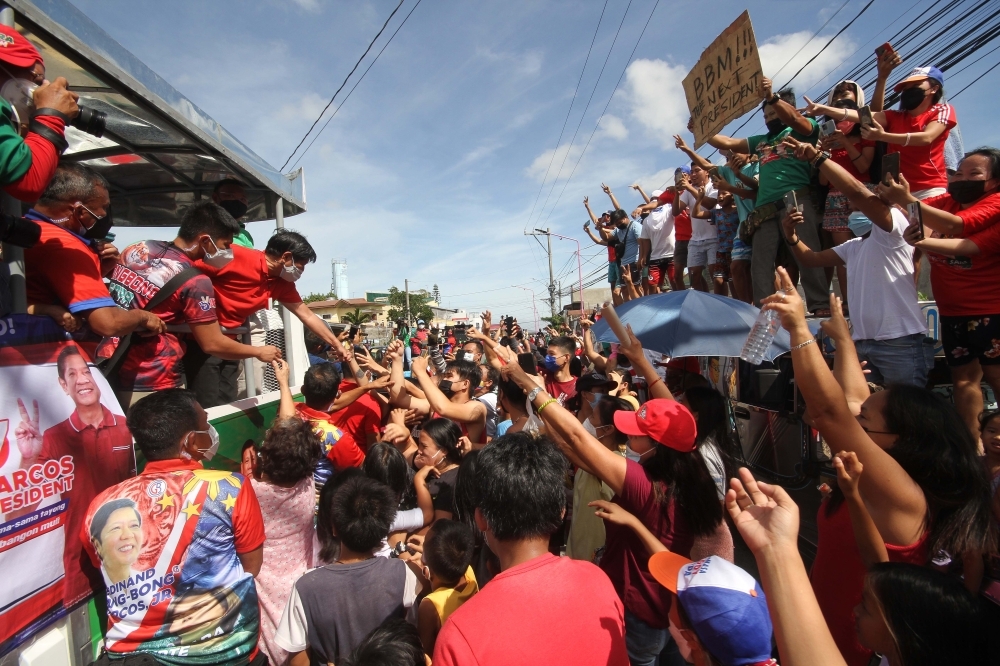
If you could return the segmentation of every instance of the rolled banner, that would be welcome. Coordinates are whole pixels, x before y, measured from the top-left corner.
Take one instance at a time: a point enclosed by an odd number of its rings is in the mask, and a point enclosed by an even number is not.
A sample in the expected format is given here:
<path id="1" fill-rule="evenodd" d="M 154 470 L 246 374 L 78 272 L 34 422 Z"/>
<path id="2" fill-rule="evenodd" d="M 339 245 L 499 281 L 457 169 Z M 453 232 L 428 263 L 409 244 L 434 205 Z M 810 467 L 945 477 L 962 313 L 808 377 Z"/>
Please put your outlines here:
<path id="1" fill-rule="evenodd" d="M 613 305 L 609 304 L 602 309 L 602 315 L 604 319 L 606 319 L 610 328 L 620 342 L 624 339 L 628 339 L 627 331 L 625 327 L 622 323 L 614 309 Z"/>

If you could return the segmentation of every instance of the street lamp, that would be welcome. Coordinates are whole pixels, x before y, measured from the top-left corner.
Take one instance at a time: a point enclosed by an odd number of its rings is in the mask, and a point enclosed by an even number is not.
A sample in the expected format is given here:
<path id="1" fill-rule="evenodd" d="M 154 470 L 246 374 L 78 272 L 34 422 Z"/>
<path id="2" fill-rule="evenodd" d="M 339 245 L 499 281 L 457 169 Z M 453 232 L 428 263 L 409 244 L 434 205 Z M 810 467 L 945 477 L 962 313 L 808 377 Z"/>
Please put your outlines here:
<path id="1" fill-rule="evenodd" d="M 580 304 L 581 318 L 584 314 L 585 308 L 583 289 L 582 266 L 582 258 L 580 244 L 577 239 L 565 236 L 545 230 L 535 229 L 536 232 L 556 237 L 561 239 L 573 241 L 577 245 L 578 269 L 578 274 L 580 294 Z"/>
<path id="2" fill-rule="evenodd" d="M 535 302 L 535 292 L 529 288 L 517 285 L 513 285 L 514 287 L 529 291 L 531 293 L 535 325 L 535 330 L 536 334 L 539 330 L 539 322 L 537 312 L 537 308 Z"/>

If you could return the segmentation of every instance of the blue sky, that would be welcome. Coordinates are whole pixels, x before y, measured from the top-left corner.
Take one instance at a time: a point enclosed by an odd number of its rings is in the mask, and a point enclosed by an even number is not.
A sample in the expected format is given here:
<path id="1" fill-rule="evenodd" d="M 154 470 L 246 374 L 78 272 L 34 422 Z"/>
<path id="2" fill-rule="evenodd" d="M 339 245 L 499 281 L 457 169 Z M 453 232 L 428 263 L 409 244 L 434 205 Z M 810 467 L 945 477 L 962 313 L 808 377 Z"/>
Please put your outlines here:
<path id="1" fill-rule="evenodd" d="M 601 0 L 424 0 L 304 159 L 309 212 L 286 220 L 286 225 L 307 234 L 320 256 L 299 281 L 302 294 L 330 290 L 332 258 L 346 258 L 352 298 L 410 280 L 411 288 L 440 287 L 444 306 L 531 319 L 531 296 L 517 284 L 544 295 L 548 272 L 545 255 L 534 240 L 523 235 L 526 227 L 545 227 L 582 240 L 585 275 L 598 267 L 606 254 L 585 239 L 582 196 L 589 195 L 595 211 L 610 207 L 600 183 L 609 183 L 626 209 L 639 200 L 627 187 L 637 181 L 651 192 L 684 160 L 670 137 L 686 125 L 687 113 L 681 81 L 706 45 L 747 7 L 745 3 L 716 0 L 707 16 L 689 2 L 661 0 L 616 93 L 610 97 L 656 0 L 630 0 L 610 0 L 561 147 L 555 146 L 603 6 Z M 271 164 L 281 165 L 394 7 L 397 0 L 200 0 L 74 0 L 75 4 L 127 48 Z M 879 0 L 792 83 L 798 94 L 819 93 L 835 81 L 844 61 L 851 65 L 931 4 Z M 749 6 L 766 74 L 772 77 L 844 2 L 774 0 Z M 956 107 L 967 149 L 983 144 L 1000 145 L 990 90 L 1000 82 L 999 68 L 959 97 Z M 866 3 L 851 1 L 775 78 L 783 83 Z M 565 282 L 576 280 L 575 243 L 553 239 L 555 269 Z M 992 56 L 946 82 L 946 90 L 957 91 L 996 61 Z M 121 244 L 144 238 L 173 238 L 169 229 L 118 229 Z M 376 53 L 416 0 L 407 0 L 372 53 Z M 261 248 L 274 223 L 249 225 Z M 572 148 L 567 146 L 592 89 L 594 93 Z M 596 79 L 624 14 L 625 18 L 601 79 Z M 554 149 L 553 167 L 536 206 L 536 198 Z M 740 134 L 755 133 L 764 126 L 755 118 Z M 570 174 L 592 132 L 594 137 L 570 180 Z M 538 300 L 539 315 L 547 314 L 547 305 Z"/>

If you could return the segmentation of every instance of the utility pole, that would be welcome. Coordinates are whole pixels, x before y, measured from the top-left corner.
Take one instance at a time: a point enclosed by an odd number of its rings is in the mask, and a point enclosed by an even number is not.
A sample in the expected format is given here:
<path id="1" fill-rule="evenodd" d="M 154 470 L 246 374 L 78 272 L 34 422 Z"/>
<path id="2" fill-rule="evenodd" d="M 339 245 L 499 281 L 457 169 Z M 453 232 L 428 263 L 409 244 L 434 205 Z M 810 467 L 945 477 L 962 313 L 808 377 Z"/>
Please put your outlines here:
<path id="1" fill-rule="evenodd" d="M 542 235 L 547 236 L 547 245 L 542 248 L 546 250 L 548 257 L 549 279 L 548 289 L 549 295 L 548 299 L 550 306 L 550 315 L 554 317 L 557 311 L 556 307 L 557 297 L 557 288 L 554 276 L 552 254 L 551 233 L 549 228 L 544 230 L 540 229 L 535 229 L 533 233 L 525 232 L 525 235 L 536 237 Z"/>
<path id="2" fill-rule="evenodd" d="M 405 279 L 404 282 L 405 287 L 406 309 L 406 319 L 407 327 L 411 325 L 410 307 L 409 300 L 409 296 L 408 279 Z"/>

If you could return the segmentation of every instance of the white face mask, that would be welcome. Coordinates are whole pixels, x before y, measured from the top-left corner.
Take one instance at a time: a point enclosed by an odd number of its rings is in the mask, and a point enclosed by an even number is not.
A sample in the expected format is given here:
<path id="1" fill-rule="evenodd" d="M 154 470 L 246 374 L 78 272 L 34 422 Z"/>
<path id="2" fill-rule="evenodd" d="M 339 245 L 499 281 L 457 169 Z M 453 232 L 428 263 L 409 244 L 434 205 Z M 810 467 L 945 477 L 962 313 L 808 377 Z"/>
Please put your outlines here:
<path id="1" fill-rule="evenodd" d="M 585 430 L 592 436 L 596 439 L 597 437 L 597 431 L 595 427 L 591 422 L 589 416 L 582 424 Z"/>
<path id="2" fill-rule="evenodd" d="M 655 452 L 655 446 L 647 451 L 643 453 L 639 453 L 634 451 L 629 445 L 626 445 L 626 458 L 635 462 L 640 463 L 644 457 Z"/>
<path id="3" fill-rule="evenodd" d="M 293 264 L 290 266 L 283 266 L 280 276 L 283 280 L 294 283 L 301 277 L 303 270 Z"/>
<path id="4" fill-rule="evenodd" d="M 462 359 L 469 362 L 474 362 L 474 354 L 471 352 L 464 352 Z"/>
<path id="5" fill-rule="evenodd" d="M 204 263 L 209 266 L 221 269 L 234 259 L 234 251 L 231 247 L 224 250 L 220 250 L 214 240 L 210 239 L 217 250 L 211 254 L 206 252 L 203 258 Z"/>
<path id="6" fill-rule="evenodd" d="M 210 461 L 213 459 L 219 448 L 220 444 L 220 440 L 219 435 L 213 425 L 209 424 L 209 427 L 207 431 L 192 431 L 192 433 L 206 433 L 210 436 L 211 444 L 207 450 L 202 451 L 200 448 L 198 450 L 203 456 L 205 460 Z M 181 456 L 189 460 L 193 459 L 191 455 L 186 451 L 182 449 Z"/>

